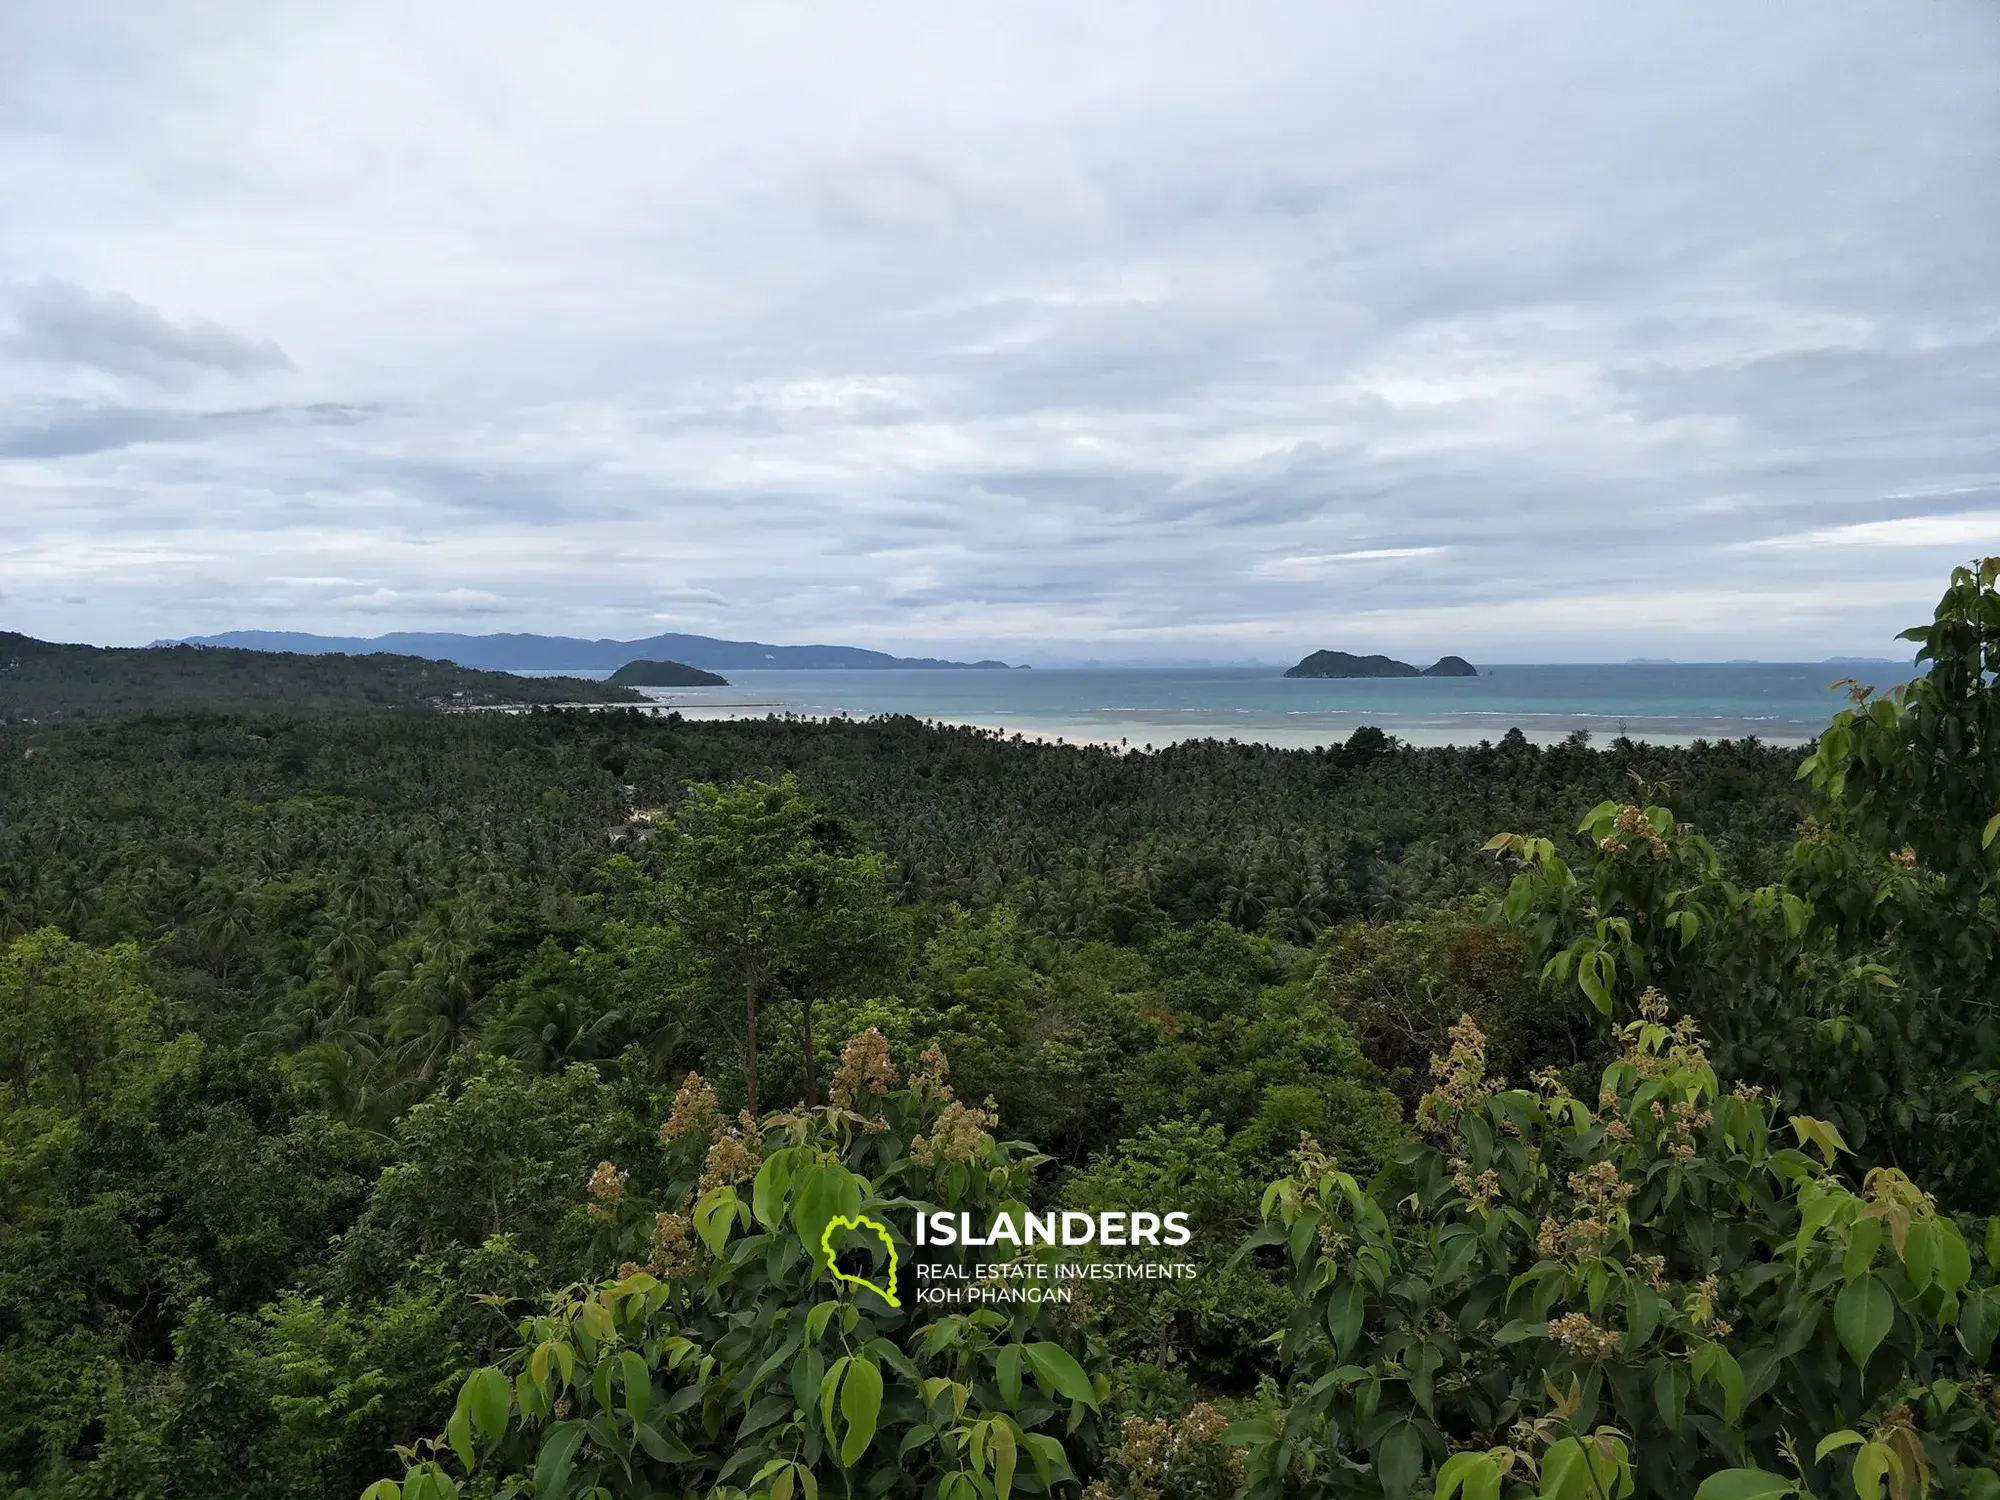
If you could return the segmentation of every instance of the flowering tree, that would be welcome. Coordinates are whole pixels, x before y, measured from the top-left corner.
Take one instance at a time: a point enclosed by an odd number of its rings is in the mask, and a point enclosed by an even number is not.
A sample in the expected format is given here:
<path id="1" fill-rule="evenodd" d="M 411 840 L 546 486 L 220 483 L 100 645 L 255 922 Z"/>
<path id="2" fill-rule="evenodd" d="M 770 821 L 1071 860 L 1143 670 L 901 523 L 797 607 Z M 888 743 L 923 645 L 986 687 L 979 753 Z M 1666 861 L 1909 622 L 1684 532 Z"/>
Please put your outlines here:
<path id="1" fill-rule="evenodd" d="M 2000 1322 L 2000 1218 L 1985 1221 L 1976 1265 L 1971 1222 L 1949 1219 L 1897 1169 L 1875 1167 L 1853 1184 L 1839 1131 L 1802 1115 L 1778 1124 L 1757 1089 L 1721 1090 L 1691 1019 L 1668 1023 L 1666 1001 L 1647 991 L 1592 1106 L 1545 1073 L 1523 1089 L 1486 1077 L 1483 1036 L 1464 1020 L 1419 1114 L 1424 1135 L 1382 1181 L 1366 1189 L 1304 1142 L 1291 1175 L 1269 1187 L 1257 1244 L 1284 1247 L 1298 1307 L 1283 1340 L 1296 1374 L 1291 1403 L 1279 1416 L 1241 1421 L 1228 1436 L 1245 1447 L 1251 1496 L 1408 1496 L 1431 1474 L 1436 1495 L 1659 1496 L 1745 1497 L 1811 1493 L 2000 1495 L 2000 1430 L 1989 1363 Z"/>
<path id="2" fill-rule="evenodd" d="M 1108 1388 L 1101 1346 L 1061 1304 L 933 1310 L 907 1294 L 888 1302 L 886 1253 L 907 1264 L 913 1252 L 900 1230 L 916 1212 L 970 1211 L 980 1218 L 1017 1208 L 1042 1157 L 993 1135 L 994 1111 L 957 1100 L 935 1048 L 905 1085 L 878 1031 L 848 1044 L 825 1106 L 726 1120 L 707 1081 L 690 1074 L 659 1133 L 674 1170 L 662 1201 L 642 1199 L 624 1168 L 602 1162 L 588 1184 L 606 1263 L 624 1259 L 617 1279 L 569 1287 L 519 1323 L 520 1346 L 511 1359 L 468 1376 L 445 1434 L 405 1450 L 406 1476 L 372 1485 L 367 1500 L 450 1500 L 466 1484 L 493 1496 L 573 1497 L 701 1496 L 815 1500 L 821 1492 L 970 1500 L 1043 1493 L 1096 1467 L 1102 1445 L 1097 1414 Z M 868 1216 L 887 1230 L 889 1244 L 840 1249 L 839 1222 Z M 878 1257 L 852 1279 L 828 1276 L 829 1252 Z"/>

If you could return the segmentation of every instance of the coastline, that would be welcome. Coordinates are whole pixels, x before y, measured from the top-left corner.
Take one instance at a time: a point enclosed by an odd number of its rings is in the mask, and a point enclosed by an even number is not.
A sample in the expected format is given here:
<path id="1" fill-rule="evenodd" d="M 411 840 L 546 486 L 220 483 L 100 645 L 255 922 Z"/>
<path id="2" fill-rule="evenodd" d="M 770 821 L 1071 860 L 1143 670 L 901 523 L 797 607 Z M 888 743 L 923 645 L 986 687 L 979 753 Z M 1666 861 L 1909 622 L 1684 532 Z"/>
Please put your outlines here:
<path id="1" fill-rule="evenodd" d="M 1234 741 L 1291 750 L 1338 746 L 1363 727 L 1377 728 L 1401 743 L 1417 747 L 1474 747 L 1495 742 L 1516 727 L 1530 742 L 1545 747 L 1562 743 L 1581 728 L 1599 746 L 1621 735 L 1639 743 L 1672 746 L 1753 738 L 1770 745 L 1807 746 L 1817 738 L 1818 727 L 1733 720 L 1652 723 L 1629 716 L 1497 713 L 1489 716 L 1416 717 L 1358 712 L 1309 716 L 1316 722 L 1275 724 L 1254 719 L 1193 718 L 1181 723 L 1136 713 L 1112 726 L 1083 720 L 1044 720 L 1007 716 L 912 715 L 936 726 L 982 730 L 998 738 L 1146 753 L 1189 741 Z M 724 705 L 662 701 L 646 705 L 587 703 L 555 704 L 548 707 L 602 711 L 636 710 L 654 716 L 676 713 L 689 722 L 719 722 L 771 718 L 805 723 L 862 722 L 889 715 L 802 711 L 791 705 L 770 703 Z M 462 712 L 528 712 L 527 705 L 469 707 Z"/>
<path id="2" fill-rule="evenodd" d="M 1221 740 L 1299 750 L 1339 744 L 1367 726 L 1418 746 L 1495 744 L 1513 728 L 1541 746 L 1560 743 L 1581 729 L 1599 746 L 1621 736 L 1662 746 L 1753 738 L 1768 744 L 1803 745 L 1815 740 L 1847 695 L 1833 685 L 1848 669 L 1841 663 L 1498 666 L 1478 678 L 1292 679 L 1257 669 L 1056 669 L 1034 673 L 948 672 L 745 672 L 725 688 L 649 689 L 644 710 L 706 720 L 777 716 L 812 721 L 898 716 L 1043 741 L 1143 750 L 1194 740 Z M 1879 663 L 1861 667 L 1866 679 L 1885 686 L 1900 678 Z"/>

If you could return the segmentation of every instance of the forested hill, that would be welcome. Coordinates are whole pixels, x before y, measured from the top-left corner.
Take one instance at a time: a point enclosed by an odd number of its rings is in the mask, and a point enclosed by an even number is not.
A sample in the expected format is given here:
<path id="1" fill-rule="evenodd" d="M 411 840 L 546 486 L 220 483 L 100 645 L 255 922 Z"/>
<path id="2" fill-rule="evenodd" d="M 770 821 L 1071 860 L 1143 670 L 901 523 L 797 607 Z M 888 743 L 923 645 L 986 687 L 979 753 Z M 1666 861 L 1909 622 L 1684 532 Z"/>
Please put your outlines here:
<path id="1" fill-rule="evenodd" d="M 469 707 L 509 704 L 636 702 L 644 697 L 630 689 L 573 678 L 525 678 L 405 655 L 308 655 L 190 646 L 114 648 L 44 642 L 18 633 L 0 632 L 0 722 L 108 717 L 158 711 L 311 711 Z"/>
<path id="2" fill-rule="evenodd" d="M 447 1497 L 996 1500 L 1780 1499 L 2000 1500 L 2000 1012 L 2000 683 L 2000 557 L 1957 572 L 1918 644 L 1930 671 L 1882 703 L 1860 688 L 1810 752 L 1736 743 L 1403 746 L 1374 728 L 1311 752 L 1204 740 L 1142 755 L 897 719 L 704 723 L 617 707 L 516 713 L 189 712 L 92 723 L 0 722 L 0 1495 L 12 1500 L 443 1500 Z M 1003 1277 L 992 1238 L 910 1245 L 916 1214 L 985 1225 L 1010 1204 L 1105 1225 L 1098 1243 L 1027 1246 Z M 1140 1275 L 1139 1213 L 1186 1216 L 1173 1277 Z M 969 1286 L 959 1301 L 889 1284 L 898 1252 Z M 989 1296 L 1030 1277 L 1074 1298 Z"/>
<path id="3" fill-rule="evenodd" d="M 925 657 L 907 658 L 858 647 L 817 644 L 791 646 L 673 633 L 627 641 L 518 633 L 471 635 L 453 633 L 401 632 L 370 638 L 331 637 L 297 632 L 237 631 L 189 640 L 188 644 L 228 646 L 268 651 L 364 654 L 383 652 L 412 653 L 485 669 L 567 671 L 612 670 L 636 660 L 664 658 L 709 671 L 769 669 L 804 670 L 923 669 L 1005 669 L 1007 664 L 993 659 L 970 662 Z"/>

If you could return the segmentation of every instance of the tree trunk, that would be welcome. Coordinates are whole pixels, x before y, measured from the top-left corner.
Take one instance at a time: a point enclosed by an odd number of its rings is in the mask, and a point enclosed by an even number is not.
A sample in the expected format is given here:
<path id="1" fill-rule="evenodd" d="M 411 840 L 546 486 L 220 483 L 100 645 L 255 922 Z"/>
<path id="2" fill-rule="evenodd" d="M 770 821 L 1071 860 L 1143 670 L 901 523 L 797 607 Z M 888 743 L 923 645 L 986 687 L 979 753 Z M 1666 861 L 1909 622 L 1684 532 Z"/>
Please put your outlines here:
<path id="1" fill-rule="evenodd" d="M 756 974 L 753 968 L 746 976 L 746 1079 L 747 1107 L 753 1121 L 759 1118 L 758 1097 L 758 1059 Z"/>
<path id="2" fill-rule="evenodd" d="M 802 1016 L 802 1035 L 806 1101 L 809 1108 L 816 1108 L 820 1102 L 817 1085 L 817 1065 L 813 1026 L 814 1001 L 809 994 L 801 998 Z"/>

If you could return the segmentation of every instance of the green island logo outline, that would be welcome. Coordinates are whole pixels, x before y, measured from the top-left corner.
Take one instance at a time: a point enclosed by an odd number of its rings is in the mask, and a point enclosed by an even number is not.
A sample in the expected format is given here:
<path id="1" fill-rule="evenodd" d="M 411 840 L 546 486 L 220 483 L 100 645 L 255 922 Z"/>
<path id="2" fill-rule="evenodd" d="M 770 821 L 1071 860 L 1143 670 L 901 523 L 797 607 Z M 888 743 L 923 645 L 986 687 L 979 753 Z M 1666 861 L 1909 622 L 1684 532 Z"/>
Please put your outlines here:
<path id="1" fill-rule="evenodd" d="M 899 1256 L 887 1229 L 877 1221 L 865 1215 L 849 1216 L 837 1215 L 828 1222 L 821 1236 L 821 1249 L 826 1259 L 827 1268 L 835 1280 L 850 1283 L 874 1292 L 892 1307 L 901 1308 L 896 1292 Z M 834 1234 L 843 1227 L 848 1229 L 873 1231 L 888 1251 L 888 1286 L 886 1290 L 864 1277 L 844 1272 L 837 1267 L 832 1241 Z"/>

